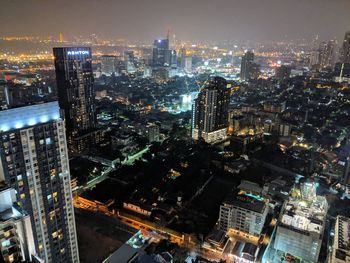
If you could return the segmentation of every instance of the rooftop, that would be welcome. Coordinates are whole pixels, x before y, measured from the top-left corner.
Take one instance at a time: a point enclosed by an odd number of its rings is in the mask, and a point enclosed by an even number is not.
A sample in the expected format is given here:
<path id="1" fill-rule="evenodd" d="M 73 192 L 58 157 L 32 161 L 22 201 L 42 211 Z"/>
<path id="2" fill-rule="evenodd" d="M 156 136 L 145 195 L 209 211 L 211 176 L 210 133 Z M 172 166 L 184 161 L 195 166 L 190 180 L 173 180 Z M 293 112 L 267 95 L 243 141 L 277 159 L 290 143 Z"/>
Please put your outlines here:
<path id="1" fill-rule="evenodd" d="M 304 231 L 310 233 L 322 234 L 323 230 L 323 225 L 326 217 L 328 205 L 325 197 L 317 196 L 316 200 L 311 200 L 291 199 L 285 203 L 280 219 L 281 224 L 292 228 L 296 230 Z"/>
<path id="2" fill-rule="evenodd" d="M 232 206 L 239 207 L 244 209 L 253 211 L 259 213 L 263 213 L 266 206 L 267 201 L 263 198 L 262 197 L 251 194 L 246 193 L 243 191 L 241 191 L 237 193 L 233 193 L 229 194 L 224 202 L 224 206 Z"/>
<path id="3" fill-rule="evenodd" d="M 22 213 L 16 209 L 17 208 L 12 207 L 0 212 L 0 220 L 1 222 L 5 222 L 11 219 L 16 220 L 24 216 L 24 214 L 20 214 Z"/>
<path id="4" fill-rule="evenodd" d="M 0 111 L 0 131 L 6 132 L 10 130 L 23 128 L 33 126 L 39 123 L 45 123 L 52 120 L 58 120 L 60 117 L 60 113 L 58 104 L 57 100 L 53 102 L 39 104 L 23 107 Z"/>
<path id="5" fill-rule="evenodd" d="M 254 182 L 248 181 L 243 179 L 238 187 L 238 188 L 244 191 L 249 192 L 260 194 L 262 191 L 262 187 L 260 187 L 260 185 Z"/>

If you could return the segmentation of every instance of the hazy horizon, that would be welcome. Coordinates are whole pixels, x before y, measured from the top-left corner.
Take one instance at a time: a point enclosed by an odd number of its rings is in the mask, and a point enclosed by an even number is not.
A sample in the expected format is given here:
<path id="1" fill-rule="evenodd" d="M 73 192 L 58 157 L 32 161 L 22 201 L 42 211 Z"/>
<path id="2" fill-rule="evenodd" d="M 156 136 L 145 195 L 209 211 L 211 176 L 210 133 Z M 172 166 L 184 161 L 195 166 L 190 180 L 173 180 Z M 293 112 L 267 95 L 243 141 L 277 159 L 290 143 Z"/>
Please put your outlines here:
<path id="1" fill-rule="evenodd" d="M 219 41 L 234 40 L 241 41 L 270 41 L 309 38 L 318 33 L 320 40 L 334 39 L 342 40 L 345 32 L 350 30 L 350 0 L 344 0 L 214 0 L 179 0 L 175 1 L 165 0 L 130 0 L 126 1 L 112 0 L 64 0 L 58 1 L 36 0 L 2 0 L 2 7 L 0 11 L 0 36 L 57 36 L 60 32 L 69 37 L 81 35 L 86 36 L 94 33 L 103 38 L 123 38 L 131 40 L 143 41 L 165 36 L 167 29 L 171 29 L 179 40 Z"/>

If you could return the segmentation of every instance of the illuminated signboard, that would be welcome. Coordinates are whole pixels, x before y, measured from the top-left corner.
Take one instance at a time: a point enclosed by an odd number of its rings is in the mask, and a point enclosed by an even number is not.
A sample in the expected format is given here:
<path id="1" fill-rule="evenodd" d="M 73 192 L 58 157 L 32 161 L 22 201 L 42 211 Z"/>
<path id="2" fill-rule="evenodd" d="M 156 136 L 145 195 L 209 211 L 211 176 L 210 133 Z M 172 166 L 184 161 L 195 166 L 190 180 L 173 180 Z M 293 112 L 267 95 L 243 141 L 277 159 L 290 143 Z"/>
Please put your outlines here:
<path id="1" fill-rule="evenodd" d="M 85 50 L 79 50 L 75 51 L 67 51 L 67 54 L 70 55 L 88 55 L 89 53 L 89 51 Z"/>

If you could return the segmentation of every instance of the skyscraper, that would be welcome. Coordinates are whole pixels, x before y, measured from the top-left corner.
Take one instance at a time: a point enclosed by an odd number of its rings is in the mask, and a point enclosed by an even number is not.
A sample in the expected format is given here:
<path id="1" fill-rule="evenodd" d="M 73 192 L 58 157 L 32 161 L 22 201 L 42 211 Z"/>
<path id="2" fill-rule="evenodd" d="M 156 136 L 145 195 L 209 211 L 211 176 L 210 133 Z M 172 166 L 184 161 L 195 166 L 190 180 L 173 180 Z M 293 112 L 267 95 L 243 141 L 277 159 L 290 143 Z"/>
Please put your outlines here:
<path id="1" fill-rule="evenodd" d="M 180 61 L 179 66 L 183 69 L 185 68 L 186 60 L 186 49 L 183 47 L 180 49 L 179 56 Z"/>
<path id="2" fill-rule="evenodd" d="M 185 64 L 184 68 L 185 72 L 190 73 L 192 72 L 192 57 L 186 57 L 185 60 Z"/>
<path id="3" fill-rule="evenodd" d="M 60 111 L 57 101 L 36 105 L 0 111 L 0 181 L 5 181 L 7 185 L 15 189 L 19 205 L 30 215 L 34 238 L 35 248 L 39 257 L 47 262 L 79 262 L 76 232 L 70 180 L 69 164 L 64 120 L 60 115 Z"/>
<path id="4" fill-rule="evenodd" d="M 137 62 L 135 58 L 134 51 L 130 50 L 126 50 L 125 52 L 124 50 L 124 59 L 126 71 L 129 73 L 134 73 L 136 71 L 137 67 Z"/>
<path id="5" fill-rule="evenodd" d="M 170 66 L 171 62 L 171 51 L 169 48 L 169 39 L 157 39 L 156 41 L 155 39 L 153 46 L 152 61 L 152 65 L 155 66 Z"/>
<path id="6" fill-rule="evenodd" d="M 336 44 L 337 43 L 333 40 L 331 40 L 327 42 L 321 42 L 319 52 L 319 63 L 320 69 L 333 67 L 332 66 L 333 64 L 334 55 L 334 51 Z"/>
<path id="7" fill-rule="evenodd" d="M 12 102 L 12 100 L 11 95 L 9 91 L 9 87 L 8 87 L 6 82 L 5 81 L 0 79 L 0 108 L 2 109 L 6 109 L 11 106 Z"/>
<path id="8" fill-rule="evenodd" d="M 204 86 L 200 91 L 196 100 L 193 106 L 192 115 L 192 135 L 193 139 L 197 140 L 202 137 L 206 142 L 210 143 L 225 138 L 227 134 L 228 120 L 228 108 L 230 96 L 230 92 L 227 86 L 227 81 L 221 77 L 215 77 L 204 84 Z"/>
<path id="9" fill-rule="evenodd" d="M 117 75 L 118 74 L 119 74 L 117 67 L 117 57 L 112 55 L 104 55 L 100 57 L 101 64 L 101 68 L 102 74 L 107 75 L 105 76 L 110 76 L 113 74 Z"/>
<path id="10" fill-rule="evenodd" d="M 343 63 L 350 63 L 350 31 L 349 31 L 345 34 L 341 50 L 340 58 L 340 62 Z"/>
<path id="11" fill-rule="evenodd" d="M 53 49 L 58 95 L 59 106 L 64 111 L 67 133 L 67 138 L 71 152 L 79 152 L 84 149 L 84 145 L 88 145 L 81 140 L 87 140 L 87 134 L 93 131 L 96 127 L 96 112 L 94 98 L 95 97 L 93 71 L 92 70 L 92 58 L 91 49 L 87 47 L 60 47 Z"/>
<path id="12" fill-rule="evenodd" d="M 252 66 L 254 63 L 254 53 L 251 51 L 247 51 L 242 58 L 241 65 L 240 79 L 243 80 L 247 80 L 251 78 L 251 74 Z"/>
<path id="13" fill-rule="evenodd" d="M 281 65 L 280 67 L 276 68 L 276 72 L 275 77 L 277 80 L 282 81 L 289 79 L 291 72 L 291 67 L 287 65 Z"/>
<path id="14" fill-rule="evenodd" d="M 309 61 L 308 65 L 310 69 L 316 69 L 318 67 L 319 61 L 319 50 L 312 50 L 309 55 Z"/>

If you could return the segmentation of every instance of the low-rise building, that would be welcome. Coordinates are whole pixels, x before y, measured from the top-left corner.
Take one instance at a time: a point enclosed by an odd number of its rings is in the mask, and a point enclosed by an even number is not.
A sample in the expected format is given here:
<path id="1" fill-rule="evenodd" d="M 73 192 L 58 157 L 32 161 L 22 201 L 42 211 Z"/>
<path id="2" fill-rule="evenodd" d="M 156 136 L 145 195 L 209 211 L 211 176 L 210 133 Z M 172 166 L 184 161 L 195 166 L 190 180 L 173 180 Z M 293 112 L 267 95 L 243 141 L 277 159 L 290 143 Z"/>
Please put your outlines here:
<path id="1" fill-rule="evenodd" d="M 111 137 L 112 142 L 112 146 L 114 147 L 121 146 L 125 146 L 131 144 L 133 142 L 134 138 L 131 134 L 123 133 L 119 134 L 113 135 Z"/>

